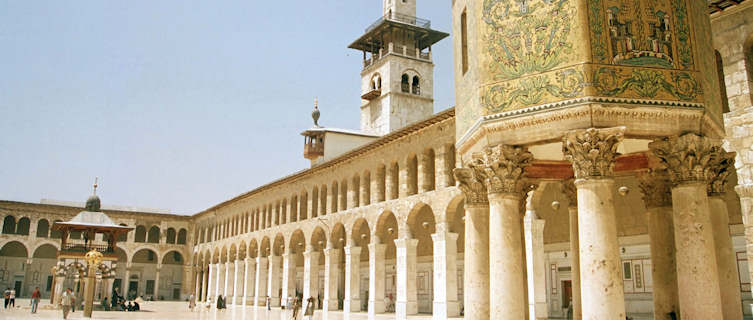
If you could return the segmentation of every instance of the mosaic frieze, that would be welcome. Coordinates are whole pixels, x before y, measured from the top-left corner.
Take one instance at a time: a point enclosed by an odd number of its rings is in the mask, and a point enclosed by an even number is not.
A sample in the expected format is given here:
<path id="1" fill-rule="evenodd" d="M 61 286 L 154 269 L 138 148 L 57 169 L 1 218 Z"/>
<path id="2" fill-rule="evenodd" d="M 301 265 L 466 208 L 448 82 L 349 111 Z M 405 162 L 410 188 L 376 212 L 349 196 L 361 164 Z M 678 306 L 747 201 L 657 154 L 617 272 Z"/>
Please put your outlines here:
<path id="1" fill-rule="evenodd" d="M 585 85 L 584 75 L 582 71 L 573 68 L 569 68 L 555 72 L 531 76 L 501 83 L 487 87 L 483 95 L 482 104 L 488 113 L 494 113 L 531 106 L 542 104 L 564 99 L 574 98 L 582 95 Z"/>
<path id="2" fill-rule="evenodd" d="M 684 0 L 589 0 L 589 13 L 593 56 L 594 62 L 598 63 L 642 67 L 656 67 L 672 69 L 689 69 L 693 63 L 692 48 L 690 42 L 690 28 L 688 24 L 686 4 Z"/>
<path id="3" fill-rule="evenodd" d="M 488 69 L 493 81 L 517 79 L 522 76 L 549 71 L 569 60 L 573 50 L 572 43 L 568 40 L 571 33 L 574 16 L 573 0 L 485 0 L 483 8 L 483 18 L 486 30 L 485 48 L 488 58 Z"/>
<path id="4" fill-rule="evenodd" d="M 600 67 L 594 71 L 592 82 L 598 94 L 604 96 L 615 96 L 646 99 L 662 99 L 688 101 L 697 102 L 703 93 L 703 87 L 690 72 L 655 69 Z"/>

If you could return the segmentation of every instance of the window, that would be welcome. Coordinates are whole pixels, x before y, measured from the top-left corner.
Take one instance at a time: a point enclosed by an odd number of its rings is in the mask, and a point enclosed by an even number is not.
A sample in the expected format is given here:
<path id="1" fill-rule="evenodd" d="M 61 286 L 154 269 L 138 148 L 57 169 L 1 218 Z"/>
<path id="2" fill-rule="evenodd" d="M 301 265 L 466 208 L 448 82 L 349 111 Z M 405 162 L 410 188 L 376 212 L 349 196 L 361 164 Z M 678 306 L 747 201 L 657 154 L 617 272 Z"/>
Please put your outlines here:
<path id="1" fill-rule="evenodd" d="M 16 229 L 16 222 L 15 217 L 9 215 L 4 218 L 2 233 L 5 234 L 14 234 Z"/>
<path id="2" fill-rule="evenodd" d="M 39 238 L 47 238 L 49 233 L 49 223 L 46 219 L 42 219 L 38 221 L 36 236 Z"/>
<path id="3" fill-rule="evenodd" d="M 462 74 L 466 73 L 468 69 L 468 55 L 467 32 L 467 17 L 465 9 L 461 15 L 461 54 Z"/>
<path id="4" fill-rule="evenodd" d="M 409 77 L 407 74 L 403 74 L 401 80 L 401 91 L 405 93 L 409 93 L 410 88 L 409 87 Z"/>
<path id="5" fill-rule="evenodd" d="M 414 76 L 413 78 L 412 85 L 412 93 L 418 95 L 420 95 L 420 81 L 418 76 Z"/>

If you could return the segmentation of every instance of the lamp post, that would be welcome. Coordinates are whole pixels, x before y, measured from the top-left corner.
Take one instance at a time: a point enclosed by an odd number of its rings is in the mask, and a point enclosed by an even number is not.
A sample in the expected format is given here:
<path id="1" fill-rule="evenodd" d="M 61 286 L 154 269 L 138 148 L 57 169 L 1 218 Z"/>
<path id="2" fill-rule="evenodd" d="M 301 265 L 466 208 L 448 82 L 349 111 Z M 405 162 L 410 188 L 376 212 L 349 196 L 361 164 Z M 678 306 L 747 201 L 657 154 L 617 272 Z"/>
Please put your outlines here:
<path id="1" fill-rule="evenodd" d="M 95 249 L 93 249 L 84 256 L 88 266 L 87 279 L 87 283 L 85 289 L 85 295 L 84 302 L 85 300 L 84 311 L 84 317 L 91 318 L 93 306 L 94 293 L 97 269 L 102 261 L 103 255 Z"/>

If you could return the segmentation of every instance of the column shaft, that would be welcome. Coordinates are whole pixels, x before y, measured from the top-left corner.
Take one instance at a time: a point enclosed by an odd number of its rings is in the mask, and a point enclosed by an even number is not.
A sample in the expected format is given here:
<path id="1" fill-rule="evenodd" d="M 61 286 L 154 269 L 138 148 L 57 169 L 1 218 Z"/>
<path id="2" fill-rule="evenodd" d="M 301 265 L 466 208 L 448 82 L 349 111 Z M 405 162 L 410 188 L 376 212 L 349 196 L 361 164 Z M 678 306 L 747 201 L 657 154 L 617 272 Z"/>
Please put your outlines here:
<path id="1" fill-rule="evenodd" d="M 396 318 L 400 319 L 404 319 L 409 315 L 418 314 L 416 281 L 417 277 L 417 251 L 418 239 L 395 239 L 396 249 L 396 273 L 397 279 L 396 284 L 397 294 L 395 308 Z"/>
<path id="2" fill-rule="evenodd" d="M 283 256 L 283 266 L 282 293 L 281 298 L 284 304 L 287 304 L 288 298 L 293 298 L 295 294 L 296 270 L 296 255 L 293 253 L 288 253 Z"/>
<path id="3" fill-rule="evenodd" d="M 323 309 L 326 310 L 337 310 L 338 304 L 337 296 L 339 267 L 338 269 L 339 259 L 339 249 L 329 248 L 324 250 L 325 256 L 325 281 Z"/>
<path id="4" fill-rule="evenodd" d="M 621 320 L 625 318 L 625 307 L 623 285 L 621 273 L 621 261 L 619 256 L 614 201 L 612 193 L 614 189 L 614 179 L 605 177 L 600 179 L 594 178 L 576 180 L 577 196 L 580 260 L 581 299 L 583 318 L 588 320 L 597 319 L 608 319 Z"/>
<path id="5" fill-rule="evenodd" d="M 489 236 L 489 206 L 488 205 L 478 205 L 466 206 L 465 227 L 464 270 L 464 315 L 469 319 L 474 319 L 485 320 L 490 318 L 490 289 Z"/>
<path id="6" fill-rule="evenodd" d="M 679 312 L 678 300 L 674 234 L 674 227 L 672 219 L 672 206 L 666 206 L 662 207 L 648 208 L 648 228 L 650 243 L 652 270 L 654 315 L 654 319 L 659 320 L 670 320 L 669 312 Z"/>
<path id="7" fill-rule="evenodd" d="M 360 298 L 360 259 L 361 247 L 347 246 L 345 249 L 345 288 L 344 313 L 355 312 L 361 311 Z"/>
<path id="8" fill-rule="evenodd" d="M 223 295 L 226 300 L 230 293 L 231 295 L 232 293 L 232 287 L 231 289 L 232 282 L 233 281 L 229 279 L 233 276 L 230 270 L 232 268 L 232 264 L 231 262 L 228 262 L 224 263 L 224 273 L 222 277 L 223 287 Z"/>
<path id="9" fill-rule="evenodd" d="M 267 277 L 268 273 L 267 264 L 267 257 L 258 257 L 256 264 L 256 286 L 255 290 L 256 306 L 265 306 L 266 302 L 267 286 Z"/>
<path id="10" fill-rule="evenodd" d="M 305 301 L 309 298 L 314 298 L 315 301 L 319 294 L 319 253 L 310 249 L 304 252 L 304 280 L 303 297 L 303 301 Z"/>
<path id="11" fill-rule="evenodd" d="M 458 316 L 460 311 L 459 304 L 457 297 L 458 288 L 457 277 L 457 242 L 458 234 L 443 231 L 439 231 L 432 235 L 433 245 L 434 277 L 433 319 L 439 320 Z"/>
<path id="12" fill-rule="evenodd" d="M 525 273 L 523 264 L 522 223 L 520 209 L 521 196 L 517 195 L 504 193 L 489 193 L 489 200 L 490 213 L 489 220 L 489 264 L 490 275 L 489 279 L 491 308 L 490 313 L 490 319 L 524 319 L 526 313 L 525 298 L 523 294 L 525 290 Z M 493 303 L 497 301 L 501 303 Z"/>
<path id="13" fill-rule="evenodd" d="M 528 306 L 528 311 L 529 319 L 545 319 L 547 315 L 546 273 L 543 235 L 545 221 L 537 217 L 535 212 L 530 207 L 524 219 L 525 238 L 527 274 Z"/>
<path id="14" fill-rule="evenodd" d="M 580 269 L 580 258 L 578 228 L 578 208 L 575 206 L 568 206 L 569 220 L 569 235 L 570 239 L 571 271 L 572 296 L 573 314 L 573 320 L 582 320 L 581 292 Z"/>
<path id="15" fill-rule="evenodd" d="M 196 272 L 194 294 L 196 301 L 200 301 L 201 299 L 202 278 L 203 277 L 202 272 L 197 270 Z M 112 301 L 109 299 L 108 299 L 108 300 Z"/>
<path id="16" fill-rule="evenodd" d="M 235 305 L 239 304 L 244 294 L 242 284 L 244 283 L 243 279 L 239 280 L 239 274 L 244 275 L 238 271 L 243 268 L 245 271 L 245 266 L 243 266 L 243 261 L 239 259 L 234 262 L 234 273 L 233 277 L 234 281 L 233 286 L 233 291 L 232 304 Z"/>
<path id="17" fill-rule="evenodd" d="M 715 195 L 708 198 L 711 212 L 711 221 L 715 246 L 721 296 L 723 319 L 742 319 L 743 315 L 741 298 L 740 281 L 737 266 L 737 258 L 733 246 L 729 230 L 729 216 L 726 203 L 722 195 Z"/>
<path id="18" fill-rule="evenodd" d="M 385 255 L 386 245 L 377 243 L 371 243 L 369 246 L 369 296 L 368 307 L 369 319 L 373 320 L 376 314 L 380 313 L 384 313 L 385 309 L 384 299 L 385 295 Z M 377 235 L 372 235 L 372 239 L 377 238 Z"/>
<path id="19" fill-rule="evenodd" d="M 244 292 L 243 303 L 244 306 L 248 304 L 253 305 L 255 294 L 255 285 L 256 265 L 256 261 L 251 258 L 246 258 L 245 263 Z"/>
<path id="20" fill-rule="evenodd" d="M 281 256 L 270 256 L 268 260 L 268 270 L 269 274 L 268 279 L 268 290 L 267 294 L 270 298 L 271 302 L 270 303 L 272 307 L 280 307 L 280 298 L 281 272 Z"/>

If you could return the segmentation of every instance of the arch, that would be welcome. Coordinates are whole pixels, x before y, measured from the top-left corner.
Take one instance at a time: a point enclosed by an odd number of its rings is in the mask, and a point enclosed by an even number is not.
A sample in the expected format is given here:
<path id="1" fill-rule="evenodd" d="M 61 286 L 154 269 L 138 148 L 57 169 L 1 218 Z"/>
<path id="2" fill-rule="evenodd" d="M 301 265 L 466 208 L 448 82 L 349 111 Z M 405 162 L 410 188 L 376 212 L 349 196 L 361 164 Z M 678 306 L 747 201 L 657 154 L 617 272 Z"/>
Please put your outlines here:
<path id="1" fill-rule="evenodd" d="M 251 258 L 255 258 L 259 256 L 259 247 L 258 243 L 256 239 L 251 239 L 248 245 L 248 256 Z"/>
<path id="2" fill-rule="evenodd" d="M 312 233 L 310 242 L 310 246 L 314 251 L 318 251 L 320 252 L 327 247 L 327 237 L 326 233 L 322 227 L 317 226 Z"/>
<path id="3" fill-rule="evenodd" d="M 345 228 L 343 224 L 338 222 L 333 226 L 332 231 L 330 235 L 330 247 L 337 249 L 341 249 L 346 246 L 347 242 L 347 234 Z"/>
<path id="4" fill-rule="evenodd" d="M 160 229 L 159 227 L 155 225 L 150 228 L 147 235 L 147 242 L 150 243 L 159 243 L 160 239 Z"/>
<path id="5" fill-rule="evenodd" d="M 361 190 L 357 191 L 360 193 L 359 198 L 359 205 L 363 206 L 371 204 L 371 174 L 369 170 L 365 170 L 362 174 L 359 183 L 360 187 L 361 185 Z"/>
<path id="6" fill-rule="evenodd" d="M 44 219 L 40 219 L 37 223 L 36 237 L 39 238 L 48 238 L 49 236 L 49 230 L 50 226 L 48 220 Z"/>
<path id="7" fill-rule="evenodd" d="M 330 205 L 330 210 L 326 212 L 328 213 L 334 213 L 339 211 L 339 192 L 338 181 L 333 181 L 331 185 L 330 196 L 331 194 Z"/>
<path id="8" fill-rule="evenodd" d="M 146 241 L 146 230 L 145 226 L 141 225 L 138 225 L 135 230 L 134 242 L 141 243 L 147 242 Z"/>
<path id="9" fill-rule="evenodd" d="M 381 75 L 377 72 L 372 75 L 370 82 L 371 90 L 381 90 L 382 86 L 382 82 Z"/>
<path id="10" fill-rule="evenodd" d="M 24 243 L 17 241 L 9 241 L 3 245 L 0 249 L 0 257 L 11 257 L 24 258 L 28 258 L 28 252 L 29 252 L 28 248 Z"/>
<path id="11" fill-rule="evenodd" d="M 30 220 L 28 217 L 24 217 L 18 220 L 15 233 L 19 235 L 27 235 L 29 234 L 30 226 Z"/>
<path id="12" fill-rule="evenodd" d="M 134 252 L 129 259 L 132 263 L 152 263 L 156 264 L 159 258 L 158 252 L 156 249 L 149 247 L 142 247 Z"/>
<path id="13" fill-rule="evenodd" d="M 284 198 L 281 202 L 279 211 L 281 212 L 280 216 L 280 224 L 283 225 L 287 223 L 287 213 L 288 215 L 287 208 L 288 202 L 287 198 Z"/>
<path id="14" fill-rule="evenodd" d="M 320 198 L 319 191 L 318 187 L 314 186 L 312 190 L 312 201 L 311 214 L 311 218 L 313 218 L 317 217 L 319 208 L 319 204 Z"/>
<path id="15" fill-rule="evenodd" d="M 396 161 L 391 163 L 389 169 L 386 174 L 390 176 L 388 178 L 386 175 L 387 182 L 390 182 L 387 186 L 388 193 L 387 198 L 388 200 L 397 199 L 399 196 L 399 190 L 400 182 L 399 171 L 400 169 L 398 164 Z"/>
<path id="16" fill-rule="evenodd" d="M 178 250 L 170 250 L 164 253 L 162 257 L 161 262 L 163 265 L 168 264 L 177 265 L 181 265 L 185 262 L 184 259 L 183 254 Z"/>
<path id="17" fill-rule="evenodd" d="M 436 233 L 436 219 L 433 211 L 431 207 L 423 202 L 418 202 L 411 210 L 406 221 L 407 229 L 411 232 L 407 233 L 408 238 L 419 239 L 418 256 L 433 255 L 433 244 L 431 234 Z"/>
<path id="18" fill-rule="evenodd" d="M 402 74 L 401 79 L 401 91 L 404 93 L 409 93 L 410 91 L 410 78 L 408 74 Z"/>
<path id="19" fill-rule="evenodd" d="M 187 231 L 185 228 L 181 228 L 178 233 L 177 238 L 177 244 L 186 244 L 187 242 Z M 195 243 L 195 240 L 194 241 Z"/>
<path id="20" fill-rule="evenodd" d="M 270 254 L 271 246 L 270 239 L 266 236 L 262 239 L 259 252 L 259 256 L 264 257 L 268 257 Z"/>
<path id="21" fill-rule="evenodd" d="M 118 258 L 118 263 L 123 263 L 121 264 L 126 265 L 129 260 L 128 259 L 128 255 L 125 250 L 121 249 L 123 248 L 118 247 L 117 249 L 116 247 L 116 254 Z"/>
<path id="22" fill-rule="evenodd" d="M 379 164 L 377 168 L 375 173 L 376 185 L 376 190 L 371 191 L 376 193 L 375 202 L 382 202 L 386 200 L 386 178 L 387 170 L 385 164 Z"/>
<path id="23" fill-rule="evenodd" d="M 416 95 L 420 95 L 420 78 L 416 75 L 414 75 L 412 80 L 411 87 L 411 93 Z"/>
<path id="24" fill-rule="evenodd" d="M 50 234 L 50 238 L 55 239 L 60 239 L 62 236 L 62 232 L 58 230 L 51 230 Z M 54 226 L 54 222 L 62 222 L 62 220 L 56 219 L 53 223 Z"/>
<path id="25" fill-rule="evenodd" d="M 416 154 L 411 154 L 408 156 L 407 167 L 408 174 L 407 189 L 407 194 L 412 195 L 417 194 L 418 178 L 418 162 Z"/>
<path id="26" fill-rule="evenodd" d="M 170 228 L 167 229 L 166 236 L 166 243 L 171 244 L 175 244 L 176 242 L 176 233 L 175 229 L 170 227 Z"/>
<path id="27" fill-rule="evenodd" d="M 45 243 L 36 247 L 32 256 L 35 259 L 57 259 L 57 254 L 58 248 L 53 245 L 49 243 Z"/>
<path id="28" fill-rule="evenodd" d="M 280 256 L 284 253 L 285 249 L 285 243 L 284 236 L 281 234 L 283 233 L 279 233 L 275 236 L 274 240 L 271 252 L 272 252 L 274 256 Z"/>
<path id="29" fill-rule="evenodd" d="M 348 206 L 348 202 L 349 192 L 348 188 L 349 184 L 347 178 L 344 178 L 340 183 L 339 200 L 338 207 L 339 211 L 347 210 Z"/>
<path id="30" fill-rule="evenodd" d="M 429 148 L 424 151 L 424 156 L 421 173 L 424 177 L 423 178 L 423 184 L 422 188 L 426 191 L 432 191 L 436 189 L 436 165 L 435 167 L 436 159 L 436 154 L 433 148 Z"/>
<path id="31" fill-rule="evenodd" d="M 319 210 L 317 211 L 317 215 L 313 215 L 313 217 L 321 216 L 326 215 L 327 211 L 327 205 L 328 207 L 327 200 L 328 193 L 327 186 L 323 184 L 320 188 L 319 193 Z"/>
<path id="32" fill-rule="evenodd" d="M 298 209 L 299 207 L 298 196 L 299 195 L 295 194 L 290 198 L 290 222 L 293 223 L 298 221 Z"/>
<path id="33" fill-rule="evenodd" d="M 220 249 L 216 247 L 212 255 L 211 262 L 211 263 L 216 264 L 220 262 Z"/>
<path id="34" fill-rule="evenodd" d="M 299 208 L 299 221 L 303 221 L 307 219 L 308 211 L 308 194 L 306 191 L 302 191 L 300 196 L 299 199 L 300 203 Z"/>
<path id="35" fill-rule="evenodd" d="M 356 220 L 352 227 L 350 239 L 349 241 L 351 246 L 356 246 L 361 248 L 361 252 L 360 261 L 368 261 L 369 257 L 369 250 L 368 246 L 371 240 L 371 236 L 372 232 L 370 228 L 367 220 L 363 218 L 358 218 L 360 219 Z"/>
<path id="36" fill-rule="evenodd" d="M 227 261 L 231 262 L 236 260 L 237 258 L 237 248 L 235 243 L 232 243 L 229 249 L 228 254 L 228 259 Z"/>
<path id="37" fill-rule="evenodd" d="M 238 251 L 237 258 L 241 260 L 242 260 L 248 257 L 247 252 L 247 246 L 245 242 L 245 241 L 242 240 L 239 245 L 238 247 Z"/>
<path id="38" fill-rule="evenodd" d="M 3 222 L 2 234 L 15 234 L 16 226 L 16 221 L 15 217 L 11 215 L 7 215 L 4 219 Z"/>
<path id="39" fill-rule="evenodd" d="M 301 253 L 305 251 L 306 241 L 305 235 L 301 229 L 296 229 L 293 233 L 290 238 L 288 247 L 292 253 Z"/>
<path id="40" fill-rule="evenodd" d="M 117 238 L 117 241 L 120 242 L 126 242 L 127 240 L 127 233 L 123 232 L 125 233 L 120 233 Z M 127 226 L 126 224 L 122 223 L 121 222 L 120 226 Z"/>

